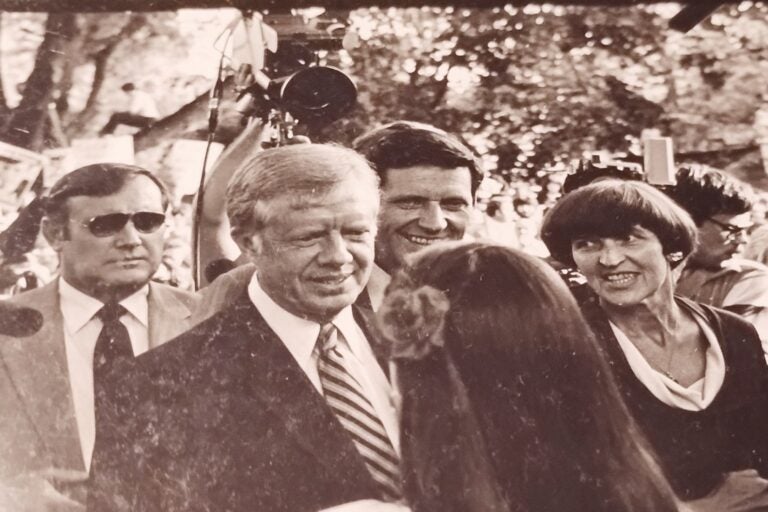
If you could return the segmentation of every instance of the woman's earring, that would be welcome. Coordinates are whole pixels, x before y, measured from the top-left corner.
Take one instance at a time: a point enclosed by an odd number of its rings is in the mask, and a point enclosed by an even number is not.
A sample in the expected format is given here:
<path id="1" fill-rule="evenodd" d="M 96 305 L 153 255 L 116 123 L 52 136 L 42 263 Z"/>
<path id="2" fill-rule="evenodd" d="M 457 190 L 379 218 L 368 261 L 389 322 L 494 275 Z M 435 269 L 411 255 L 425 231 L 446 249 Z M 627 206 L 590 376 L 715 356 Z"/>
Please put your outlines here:
<path id="1" fill-rule="evenodd" d="M 676 252 L 670 253 L 666 256 L 667 260 L 671 263 L 675 263 L 680 262 L 683 258 L 683 254 L 680 250 Z"/>

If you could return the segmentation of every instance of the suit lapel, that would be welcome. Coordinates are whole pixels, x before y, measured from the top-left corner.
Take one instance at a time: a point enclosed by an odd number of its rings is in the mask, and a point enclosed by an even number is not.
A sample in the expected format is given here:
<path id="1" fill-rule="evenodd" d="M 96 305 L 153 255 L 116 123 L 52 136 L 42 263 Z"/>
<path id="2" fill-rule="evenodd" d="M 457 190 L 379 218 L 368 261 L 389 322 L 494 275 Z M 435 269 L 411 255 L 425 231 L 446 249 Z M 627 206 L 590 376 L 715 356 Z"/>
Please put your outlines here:
<path id="1" fill-rule="evenodd" d="M 35 292 L 34 303 L 27 304 L 44 314 L 43 328 L 33 336 L 26 338 L 12 338 L 1 344 L 0 349 L 11 379 L 30 419 L 50 458 L 53 467 L 70 469 L 85 470 L 76 420 L 67 364 L 63 322 L 58 301 L 58 280 Z"/>
<path id="2" fill-rule="evenodd" d="M 249 392 L 273 413 L 281 417 L 288 433 L 308 452 L 340 479 L 364 485 L 370 485 L 371 479 L 362 458 L 349 437 L 330 409 L 279 338 L 268 326 L 245 294 L 234 307 L 231 315 L 226 315 L 232 324 L 233 332 L 241 337 L 244 356 L 248 359 L 247 378 Z"/>
<path id="3" fill-rule="evenodd" d="M 148 331 L 150 348 L 155 348 L 182 333 L 188 326 L 191 313 L 188 307 L 177 298 L 172 292 L 157 284 L 150 282 L 148 302 Z"/>

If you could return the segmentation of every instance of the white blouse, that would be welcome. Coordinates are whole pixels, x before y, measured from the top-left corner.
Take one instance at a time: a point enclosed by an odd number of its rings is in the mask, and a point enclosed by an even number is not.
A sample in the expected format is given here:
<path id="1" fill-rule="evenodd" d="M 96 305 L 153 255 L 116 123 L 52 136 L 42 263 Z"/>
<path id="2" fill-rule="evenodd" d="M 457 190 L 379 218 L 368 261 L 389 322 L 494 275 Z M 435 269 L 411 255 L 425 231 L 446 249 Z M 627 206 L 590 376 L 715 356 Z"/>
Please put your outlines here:
<path id="1" fill-rule="evenodd" d="M 659 400 L 669 406 L 690 411 L 698 411 L 706 409 L 712 402 L 717 395 L 723 384 L 725 376 L 725 361 L 720 345 L 714 332 L 703 317 L 694 311 L 694 318 L 701 329 L 709 345 L 706 351 L 705 358 L 706 363 L 704 377 L 687 387 L 683 386 L 663 373 L 656 370 L 649 364 L 641 353 L 620 328 L 611 321 L 610 325 L 633 372 L 640 382 Z"/>

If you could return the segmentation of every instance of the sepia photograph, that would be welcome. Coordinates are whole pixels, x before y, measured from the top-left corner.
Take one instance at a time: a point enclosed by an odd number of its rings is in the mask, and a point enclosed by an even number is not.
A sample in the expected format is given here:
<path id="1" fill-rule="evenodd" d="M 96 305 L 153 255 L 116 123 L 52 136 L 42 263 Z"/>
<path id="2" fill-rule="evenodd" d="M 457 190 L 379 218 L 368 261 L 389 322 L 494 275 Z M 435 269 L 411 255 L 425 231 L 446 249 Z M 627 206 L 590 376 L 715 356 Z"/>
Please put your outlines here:
<path id="1" fill-rule="evenodd" d="M 768 512 L 768 1 L 723 0 L 0 0 L 0 512 Z"/>

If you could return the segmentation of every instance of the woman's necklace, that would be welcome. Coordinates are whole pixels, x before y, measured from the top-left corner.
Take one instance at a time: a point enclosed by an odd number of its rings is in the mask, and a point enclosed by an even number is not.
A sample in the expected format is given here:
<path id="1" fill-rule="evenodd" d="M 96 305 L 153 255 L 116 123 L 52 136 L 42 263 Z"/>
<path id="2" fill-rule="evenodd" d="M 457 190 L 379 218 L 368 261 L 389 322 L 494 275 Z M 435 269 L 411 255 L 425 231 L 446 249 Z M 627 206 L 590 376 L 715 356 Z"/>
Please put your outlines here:
<path id="1" fill-rule="evenodd" d="M 676 383 L 680 384 L 679 380 L 672 374 L 670 370 L 672 366 L 672 362 L 674 358 L 676 352 L 674 343 L 670 344 L 667 339 L 667 332 L 662 329 L 662 342 L 664 347 L 668 349 L 669 353 L 665 367 L 661 368 L 661 372 L 667 377 Z"/>
<path id="2" fill-rule="evenodd" d="M 700 342 L 695 344 L 692 349 L 686 350 L 684 346 L 682 350 L 678 349 L 678 345 L 674 342 L 669 344 L 666 338 L 666 334 L 663 334 L 664 347 L 669 347 L 669 353 L 665 367 L 660 369 L 661 373 L 677 384 L 681 384 L 680 380 L 672 372 L 673 362 L 678 354 L 678 352 L 685 353 L 685 355 L 690 356 L 698 355 L 701 348 Z"/>
<path id="3" fill-rule="evenodd" d="M 669 358 L 668 356 L 666 367 L 662 371 L 663 374 L 677 384 L 680 384 L 679 380 L 670 372 L 672 361 L 674 357 L 675 353 L 674 346 L 670 351 Z"/>

